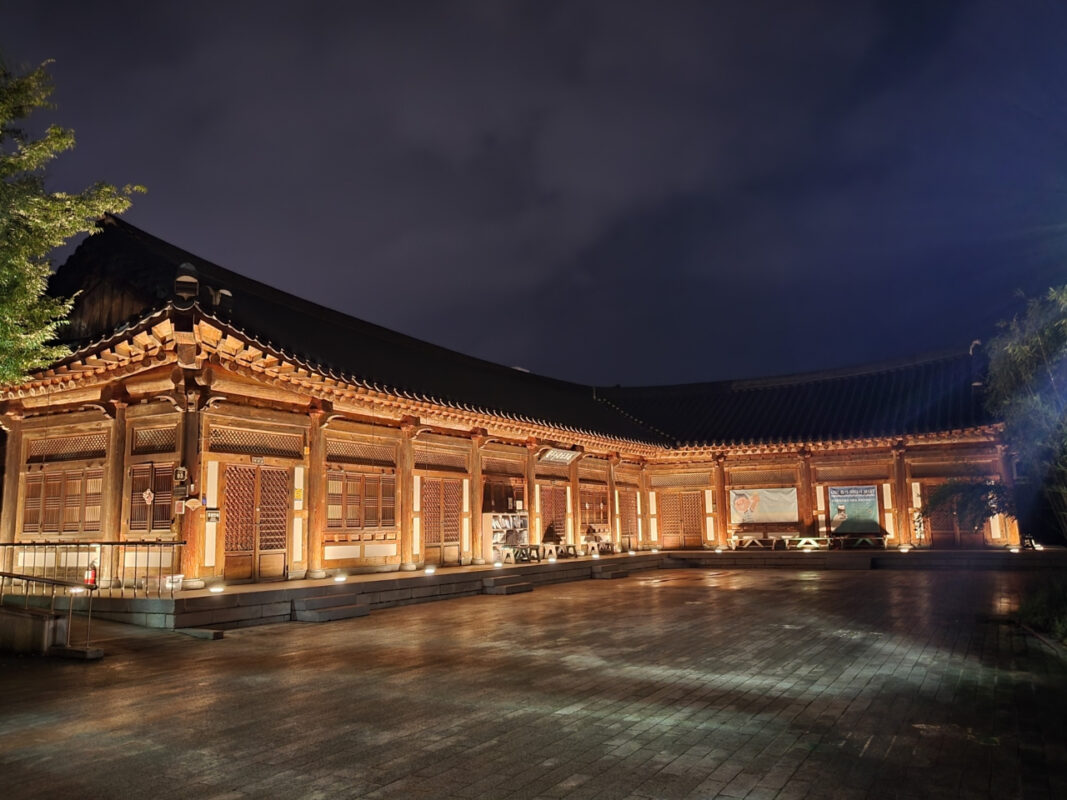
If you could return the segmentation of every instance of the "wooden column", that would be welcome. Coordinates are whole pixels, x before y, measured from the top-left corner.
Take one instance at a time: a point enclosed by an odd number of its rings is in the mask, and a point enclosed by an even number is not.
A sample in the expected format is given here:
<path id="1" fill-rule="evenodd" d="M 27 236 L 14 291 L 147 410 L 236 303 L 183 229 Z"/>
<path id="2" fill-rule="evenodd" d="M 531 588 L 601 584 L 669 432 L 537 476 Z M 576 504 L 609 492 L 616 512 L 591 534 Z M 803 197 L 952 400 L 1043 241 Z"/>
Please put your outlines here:
<path id="1" fill-rule="evenodd" d="M 102 539 L 106 541 L 120 541 L 121 514 L 126 466 L 126 402 L 116 400 L 111 403 L 114 410 L 110 433 L 102 492 L 101 529 Z"/>
<path id="2" fill-rule="evenodd" d="M 525 466 L 525 500 L 528 511 L 529 534 L 532 542 L 535 537 L 539 543 L 543 532 L 543 526 L 540 521 L 540 513 L 536 504 L 537 491 L 536 482 L 536 472 L 537 456 L 541 444 L 535 439 L 530 438 L 526 443 L 527 451 Z"/>
<path id="3" fill-rule="evenodd" d="M 715 468 L 716 480 L 714 490 L 715 494 L 717 546 L 727 547 L 729 538 L 728 528 L 730 511 L 727 488 L 727 482 L 725 466 L 726 454 L 720 453 L 715 456 Z"/>
<path id="4" fill-rule="evenodd" d="M 569 528 L 568 542 L 577 546 L 583 542 L 584 533 L 582 529 L 580 485 L 578 470 L 579 457 L 573 460 L 569 466 L 569 483 L 571 499 L 568 509 L 571 521 Z"/>
<path id="5" fill-rule="evenodd" d="M 471 564 L 480 565 L 485 564 L 485 555 L 486 549 L 483 542 L 482 523 L 482 453 L 481 448 L 486 438 L 484 431 L 472 432 L 471 441 L 470 476 L 470 515 L 471 537 Z"/>
<path id="6" fill-rule="evenodd" d="M 5 468 L 3 484 L 3 501 L 0 507 L 0 542 L 10 543 L 15 541 L 17 509 L 21 499 L 19 495 L 23 462 L 23 438 L 21 417 L 8 413 L 3 420 L 3 426 L 6 432 Z M 3 557 L 0 561 L 0 571 L 14 571 L 14 548 L 3 548 Z"/>
<path id="7" fill-rule="evenodd" d="M 609 535 L 617 553 L 621 548 L 621 536 L 617 527 L 618 523 L 618 513 L 616 497 L 615 468 L 620 459 L 618 453 L 613 453 L 608 460 L 607 482 L 608 504 L 607 509 L 608 515 Z"/>
<path id="8" fill-rule="evenodd" d="M 311 579 L 319 579 L 326 576 L 324 565 L 324 538 L 327 495 L 325 424 L 328 417 L 323 409 L 312 409 L 309 413 L 310 421 L 309 434 L 309 446 L 306 507 L 307 511 L 307 562 L 308 566 L 307 577 Z"/>
<path id="9" fill-rule="evenodd" d="M 639 476 L 638 499 L 639 507 L 638 511 L 639 525 L 638 539 L 640 549 L 648 549 L 653 546 L 658 547 L 658 543 L 652 543 L 650 536 L 651 522 L 649 480 L 645 464 L 642 464 Z"/>
<path id="10" fill-rule="evenodd" d="M 800 452 L 800 464 L 799 471 L 800 481 L 798 504 L 798 509 L 800 520 L 800 533 L 805 536 L 816 536 L 817 527 L 813 518 L 813 497 L 811 455 L 810 451 L 804 450 Z"/>
<path id="11" fill-rule="evenodd" d="M 1010 450 L 1006 445 L 998 444 L 997 450 L 1000 467 L 1001 480 L 1006 489 L 1013 491 L 1015 486 L 1013 458 Z M 1021 534 L 1017 518 L 1001 516 L 1006 529 L 1004 533 L 1009 545 L 1021 545 Z"/>
<path id="12" fill-rule="evenodd" d="M 203 498 L 200 445 L 201 421 L 201 393 L 192 395 L 181 420 L 181 453 L 180 464 L 186 471 L 190 497 L 195 495 Z M 196 509 L 184 511 L 179 529 L 181 538 L 185 543 L 182 550 L 182 571 L 188 588 L 203 588 L 201 566 L 204 562 L 204 507 L 202 502 Z"/>
<path id="13" fill-rule="evenodd" d="M 402 436 L 400 442 L 397 463 L 398 517 L 400 524 L 400 570 L 412 571 L 416 569 L 413 544 L 414 530 L 413 440 L 418 428 L 418 418 L 405 418 L 402 427 Z"/>
<path id="14" fill-rule="evenodd" d="M 898 544 L 914 545 L 914 536 L 911 512 L 909 508 L 911 501 L 910 493 L 907 483 L 905 459 L 905 449 L 902 442 L 898 442 L 892 449 L 891 486 L 893 497 L 895 528 Z"/>

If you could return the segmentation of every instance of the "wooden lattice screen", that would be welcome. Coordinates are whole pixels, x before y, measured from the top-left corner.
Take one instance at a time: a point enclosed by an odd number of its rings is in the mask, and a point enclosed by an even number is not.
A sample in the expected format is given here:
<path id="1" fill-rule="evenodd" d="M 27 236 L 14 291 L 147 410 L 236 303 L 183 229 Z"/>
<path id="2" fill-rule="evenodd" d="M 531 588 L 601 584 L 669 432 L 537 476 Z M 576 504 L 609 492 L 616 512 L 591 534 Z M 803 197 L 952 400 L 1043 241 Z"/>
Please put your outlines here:
<path id="1" fill-rule="evenodd" d="M 697 492 L 683 492 L 681 496 L 681 532 L 688 537 L 701 537 L 704 526 L 704 515 L 701 494 Z"/>
<path id="2" fill-rule="evenodd" d="M 521 477 L 525 474 L 525 463 L 521 460 L 500 457 L 486 456 L 482 460 L 482 470 L 483 474 L 501 475 Z"/>
<path id="3" fill-rule="evenodd" d="M 177 427 L 172 425 L 165 427 L 138 427 L 134 429 L 131 451 L 135 455 L 141 455 L 176 452 L 177 444 Z"/>
<path id="4" fill-rule="evenodd" d="M 672 487 L 701 486 L 708 486 L 710 483 L 710 473 L 703 472 L 701 473 L 689 473 L 652 475 L 650 478 L 650 485 L 655 488 Z"/>
<path id="5" fill-rule="evenodd" d="M 606 525 L 608 521 L 608 496 L 606 488 L 583 486 L 580 492 L 581 522 L 583 527 L 590 525 Z"/>
<path id="6" fill-rule="evenodd" d="M 797 482 L 797 471 L 792 469 L 783 469 L 777 470 L 770 469 L 762 470 L 730 471 L 730 481 L 732 485 L 739 486 L 795 486 Z"/>
<path id="7" fill-rule="evenodd" d="M 212 426 L 209 435 L 209 451 L 218 452 L 284 458 L 302 458 L 304 441 L 302 435 L 276 432 Z"/>
<path id="8" fill-rule="evenodd" d="M 416 447 L 414 453 L 414 462 L 417 469 L 454 471 L 467 472 L 467 459 L 466 454 L 457 451 Z"/>
<path id="9" fill-rule="evenodd" d="M 28 474 L 25 480 L 23 498 L 23 518 L 22 533 L 32 535 L 61 534 L 88 534 L 99 533 L 101 529 L 101 499 L 103 471 L 100 467 L 60 471 L 47 470 Z"/>
<path id="10" fill-rule="evenodd" d="M 166 464 L 147 464 L 132 467 L 130 471 L 130 508 L 129 531 L 134 532 L 162 532 L 169 531 L 172 519 L 173 481 L 174 463 Z"/>
<path id="11" fill-rule="evenodd" d="M 669 535 L 682 533 L 681 495 L 677 493 L 657 493 L 658 517 L 658 523 L 661 533 Z"/>
<path id="12" fill-rule="evenodd" d="M 421 526 L 424 543 L 428 546 L 459 543 L 460 539 L 462 504 L 462 480 L 450 478 L 425 478 L 421 480 Z"/>
<path id="13" fill-rule="evenodd" d="M 637 492 L 631 489 L 619 489 L 619 524 L 621 536 L 636 539 L 637 535 Z"/>
<path id="14" fill-rule="evenodd" d="M 566 487 L 558 486 L 540 485 L 541 518 L 542 530 L 547 529 L 548 525 L 553 525 L 555 530 L 561 537 L 566 535 L 567 497 Z"/>
<path id="15" fill-rule="evenodd" d="M 327 527 L 332 530 L 346 531 L 395 527 L 395 477 L 391 475 L 368 475 L 337 470 L 328 472 L 327 485 Z"/>
<path id="16" fill-rule="evenodd" d="M 392 444 L 373 443 L 354 440 L 338 439 L 327 439 L 326 444 L 327 459 L 332 462 L 376 466 L 395 466 L 396 460 L 396 447 Z"/>
<path id="17" fill-rule="evenodd" d="M 107 445 L 107 435 L 104 431 L 73 436 L 37 439 L 30 440 L 27 445 L 27 463 L 38 463 L 103 458 L 106 457 Z"/>

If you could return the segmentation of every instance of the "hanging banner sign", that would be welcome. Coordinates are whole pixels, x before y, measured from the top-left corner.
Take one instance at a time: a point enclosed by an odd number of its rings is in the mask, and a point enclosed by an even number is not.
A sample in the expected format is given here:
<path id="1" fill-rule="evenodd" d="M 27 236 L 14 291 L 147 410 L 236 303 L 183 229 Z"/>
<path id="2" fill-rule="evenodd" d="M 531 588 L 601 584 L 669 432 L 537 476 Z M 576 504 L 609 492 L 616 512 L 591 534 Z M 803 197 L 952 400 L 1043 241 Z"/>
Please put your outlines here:
<path id="1" fill-rule="evenodd" d="M 730 490 L 730 506 L 731 522 L 735 524 L 758 523 L 797 522 L 799 518 L 797 499 L 797 491 L 795 487 L 783 488 Z"/>
<path id="2" fill-rule="evenodd" d="M 828 489 L 829 498 L 830 530 L 831 534 L 867 533 L 877 533 L 881 531 L 878 509 L 877 486 L 832 487 Z"/>

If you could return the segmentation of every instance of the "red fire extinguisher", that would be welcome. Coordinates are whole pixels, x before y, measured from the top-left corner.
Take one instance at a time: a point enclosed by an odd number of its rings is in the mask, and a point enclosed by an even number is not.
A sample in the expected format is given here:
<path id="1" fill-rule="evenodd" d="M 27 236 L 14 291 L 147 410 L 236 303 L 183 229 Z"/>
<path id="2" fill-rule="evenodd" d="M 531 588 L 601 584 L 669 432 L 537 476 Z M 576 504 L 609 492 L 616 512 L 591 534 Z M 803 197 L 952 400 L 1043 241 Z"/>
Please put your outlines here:
<path id="1" fill-rule="evenodd" d="M 91 562 L 88 569 L 85 571 L 84 578 L 85 585 L 95 586 L 97 581 L 97 567 L 95 562 Z"/>

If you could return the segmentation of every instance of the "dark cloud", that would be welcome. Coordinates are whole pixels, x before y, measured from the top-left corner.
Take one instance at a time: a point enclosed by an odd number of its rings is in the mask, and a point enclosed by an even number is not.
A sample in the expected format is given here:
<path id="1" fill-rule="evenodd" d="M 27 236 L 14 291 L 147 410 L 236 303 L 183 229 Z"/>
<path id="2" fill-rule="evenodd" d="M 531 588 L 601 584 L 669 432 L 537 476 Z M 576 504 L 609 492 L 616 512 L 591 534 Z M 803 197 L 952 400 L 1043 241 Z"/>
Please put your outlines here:
<path id="1" fill-rule="evenodd" d="M 0 4 L 0 44 L 9 63 L 55 58 L 57 120 L 76 129 L 80 146 L 55 168 L 54 184 L 72 188 L 99 179 L 147 184 L 128 220 L 219 263 L 358 316 L 480 356 L 563 377 L 611 383 L 662 382 L 800 371 L 966 344 L 1013 308 L 1013 289 L 1032 291 L 1062 280 L 1067 237 L 1067 11 L 1050 0 L 1009 9 L 1001 3 L 837 2 L 633 3 L 372 3 Z"/>

